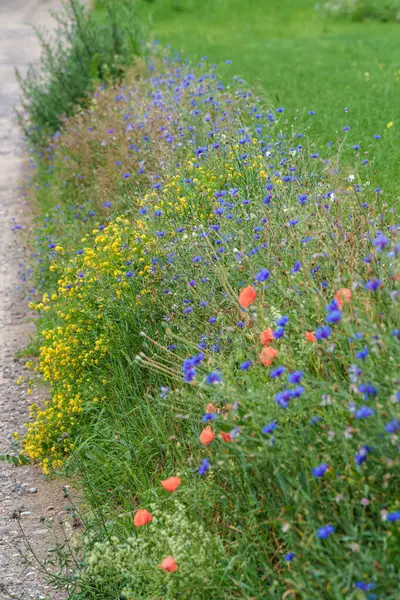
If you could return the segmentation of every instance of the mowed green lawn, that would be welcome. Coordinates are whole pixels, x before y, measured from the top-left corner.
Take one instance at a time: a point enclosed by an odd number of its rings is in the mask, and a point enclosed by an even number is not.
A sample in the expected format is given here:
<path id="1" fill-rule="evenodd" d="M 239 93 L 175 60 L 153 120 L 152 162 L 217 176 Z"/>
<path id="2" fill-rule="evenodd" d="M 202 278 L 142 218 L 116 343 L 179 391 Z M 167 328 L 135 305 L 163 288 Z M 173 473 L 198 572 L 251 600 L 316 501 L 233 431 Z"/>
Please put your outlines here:
<path id="1" fill-rule="evenodd" d="M 315 9 L 316 0 L 154 0 L 142 0 L 142 10 L 158 40 L 189 57 L 197 60 L 206 55 L 211 62 L 222 64 L 222 71 L 225 77 L 238 74 L 264 91 L 275 107 L 284 107 L 286 115 L 291 116 L 294 111 L 317 111 L 312 122 L 313 135 L 321 145 L 343 134 L 342 128 L 348 125 L 352 128 L 348 134 L 351 144 L 361 144 L 360 152 L 368 151 L 376 157 L 376 185 L 382 187 L 392 205 L 400 196 L 400 24 L 369 22 L 358 23 L 340 19 L 328 19 Z M 233 60 L 230 66 L 225 65 L 225 59 Z M 374 140 L 374 134 L 382 135 L 382 139 Z"/>

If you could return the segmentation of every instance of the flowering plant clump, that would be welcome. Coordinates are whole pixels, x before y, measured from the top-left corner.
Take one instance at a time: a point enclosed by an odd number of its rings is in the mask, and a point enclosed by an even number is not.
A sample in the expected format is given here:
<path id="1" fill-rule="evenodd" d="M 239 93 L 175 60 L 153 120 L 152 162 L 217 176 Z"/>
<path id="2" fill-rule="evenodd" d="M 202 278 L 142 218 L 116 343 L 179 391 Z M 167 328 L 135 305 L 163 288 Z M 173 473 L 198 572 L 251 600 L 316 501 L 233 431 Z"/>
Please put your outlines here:
<path id="1" fill-rule="evenodd" d="M 222 562 L 225 558 L 223 545 L 216 535 L 211 534 L 190 518 L 184 505 L 176 500 L 171 506 L 171 512 L 163 512 L 155 505 L 150 506 L 153 517 L 151 521 L 130 537 L 123 541 L 113 536 L 108 541 L 91 543 L 90 538 L 86 542 L 88 547 L 87 568 L 81 584 L 84 588 L 99 587 L 109 596 L 119 594 L 128 599 L 148 598 L 154 593 L 156 598 L 161 588 L 171 597 L 194 598 L 201 597 L 208 593 L 218 593 L 214 583 L 223 575 Z M 165 573 L 176 573 L 166 578 Z M 196 592 L 199 587 L 200 595 Z"/>
<path id="2" fill-rule="evenodd" d="M 116 538 L 96 532 L 101 544 L 84 548 L 88 561 L 76 581 L 88 582 L 88 599 L 119 593 L 128 597 L 206 598 L 211 590 L 219 598 L 283 598 L 291 594 L 303 598 L 359 598 L 361 592 L 393 599 L 400 593 L 398 552 L 400 507 L 398 498 L 399 440 L 399 245 L 395 211 L 385 202 L 384 192 L 373 182 L 373 144 L 363 152 L 345 137 L 320 148 L 312 136 L 313 114 L 287 122 L 282 107 L 270 109 L 236 78 L 227 87 L 204 62 L 197 69 L 167 61 L 157 73 L 152 67 L 148 77 L 116 94 L 108 113 L 125 124 L 110 155 L 100 143 L 99 156 L 107 162 L 119 146 L 120 170 L 105 169 L 102 174 L 116 198 L 116 206 L 97 206 L 100 223 L 89 230 L 83 220 L 83 238 L 67 237 L 59 227 L 50 266 L 58 281 L 51 293 L 34 306 L 40 313 L 41 344 L 38 373 L 51 384 L 52 396 L 45 408 L 36 408 L 25 439 L 25 451 L 49 472 L 65 461 L 86 480 L 93 511 L 104 511 Z M 224 548 L 213 563 L 202 548 L 183 552 L 173 541 L 170 493 L 184 497 L 185 517 L 201 543 Z M 135 159 L 120 148 L 136 131 L 144 144 L 137 142 Z M 140 185 L 131 167 L 146 169 L 141 159 L 152 165 Z M 67 146 L 60 135 L 55 152 L 55 171 Z M 74 163 L 89 166 L 76 145 Z M 132 506 L 140 505 L 133 520 L 114 516 L 132 512 Z M 87 184 L 85 195 L 97 186 L 94 175 Z M 94 115 L 89 111 L 78 123 Z M 41 254 L 48 256 L 48 242 Z"/>

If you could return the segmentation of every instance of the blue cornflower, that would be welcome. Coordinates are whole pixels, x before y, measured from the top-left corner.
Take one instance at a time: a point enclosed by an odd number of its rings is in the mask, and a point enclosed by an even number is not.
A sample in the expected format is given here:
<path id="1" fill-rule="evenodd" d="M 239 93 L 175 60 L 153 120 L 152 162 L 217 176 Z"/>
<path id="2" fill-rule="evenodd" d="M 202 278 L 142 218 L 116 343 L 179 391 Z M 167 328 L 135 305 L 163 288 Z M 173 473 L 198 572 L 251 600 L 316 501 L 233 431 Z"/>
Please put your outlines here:
<path id="1" fill-rule="evenodd" d="M 129 271 L 126 273 L 126 277 L 132 277 L 134 273 L 132 272 L 134 271 Z"/>
<path id="2" fill-rule="evenodd" d="M 202 420 L 203 422 L 207 422 L 213 420 L 217 420 L 218 416 L 216 413 L 208 413 L 204 415 L 203 414 Z"/>
<path id="3" fill-rule="evenodd" d="M 276 402 L 280 407 L 285 409 L 288 408 L 290 399 L 293 397 L 293 391 L 288 389 L 287 389 L 280 392 L 275 395 L 275 400 Z"/>
<path id="4" fill-rule="evenodd" d="M 276 321 L 276 325 L 282 327 L 286 326 L 286 325 L 289 321 L 289 317 L 287 316 L 282 316 Z"/>
<path id="5" fill-rule="evenodd" d="M 269 278 L 270 274 L 269 270 L 265 268 L 262 268 L 255 276 L 255 280 L 259 282 L 263 282 L 267 280 Z"/>
<path id="6" fill-rule="evenodd" d="M 296 261 L 296 262 L 292 268 L 291 271 L 292 275 L 293 274 L 297 273 L 301 268 L 301 263 L 298 261 Z"/>
<path id="7" fill-rule="evenodd" d="M 367 583 L 360 581 L 356 582 L 355 583 L 355 587 L 362 590 L 362 591 L 366 592 L 371 590 L 374 589 L 375 585 L 373 582 L 367 584 Z"/>
<path id="8" fill-rule="evenodd" d="M 308 201 L 307 195 L 306 194 L 302 194 L 298 196 L 298 200 L 299 204 L 303 205 L 307 203 Z"/>
<path id="9" fill-rule="evenodd" d="M 359 408 L 355 414 L 356 419 L 366 418 L 370 417 L 374 415 L 374 410 L 368 406 L 364 405 L 363 406 Z"/>
<path id="10" fill-rule="evenodd" d="M 272 434 L 273 432 L 277 427 L 277 423 L 275 421 L 270 423 L 269 423 L 262 428 L 262 433 L 266 435 Z"/>
<path id="11" fill-rule="evenodd" d="M 304 386 L 295 386 L 297 387 L 292 390 L 292 397 L 296 398 L 301 396 L 304 392 L 305 390 Z"/>
<path id="12" fill-rule="evenodd" d="M 209 469 L 210 468 L 210 464 L 208 460 L 204 458 L 198 470 L 198 474 L 202 476 L 204 476 Z"/>
<path id="13" fill-rule="evenodd" d="M 368 355 L 368 350 L 366 346 L 363 350 L 356 352 L 355 357 L 360 360 L 364 360 Z"/>
<path id="14" fill-rule="evenodd" d="M 192 260 L 192 262 L 196 263 L 201 262 L 202 259 L 201 256 L 195 256 Z"/>
<path id="15" fill-rule="evenodd" d="M 300 382 L 303 376 L 303 372 L 301 371 L 292 371 L 288 376 L 288 382 L 292 384 L 296 384 Z"/>
<path id="16" fill-rule="evenodd" d="M 379 250 L 377 251 L 382 251 L 384 248 L 390 244 L 390 240 L 384 235 L 380 233 L 373 241 L 373 245 Z"/>
<path id="17" fill-rule="evenodd" d="M 342 311 L 338 310 L 334 310 L 334 311 L 328 313 L 325 319 L 326 322 L 332 324 L 334 324 L 340 321 L 342 316 Z"/>
<path id="18" fill-rule="evenodd" d="M 278 113 L 282 113 L 284 112 L 284 108 L 277 108 L 276 111 Z"/>
<path id="19" fill-rule="evenodd" d="M 400 520 L 400 511 L 395 511 L 397 512 L 390 513 L 387 515 L 386 520 L 392 522 L 394 522 Z"/>
<path id="20" fill-rule="evenodd" d="M 368 446 L 362 446 L 359 451 L 354 457 L 355 465 L 360 466 L 367 458 L 368 454 L 370 450 Z"/>
<path id="21" fill-rule="evenodd" d="M 217 372 L 212 372 L 208 374 L 206 378 L 206 383 L 209 384 L 217 384 L 222 382 L 222 378 L 220 374 Z"/>
<path id="22" fill-rule="evenodd" d="M 317 533 L 317 537 L 321 539 L 323 539 L 327 538 L 332 534 L 334 533 L 335 529 L 333 525 L 329 524 L 318 529 Z"/>
<path id="23" fill-rule="evenodd" d="M 273 330 L 273 335 L 274 339 L 279 339 L 283 337 L 285 333 L 285 331 L 284 327 L 278 327 L 274 332 Z"/>
<path id="24" fill-rule="evenodd" d="M 389 422 L 384 426 L 387 433 L 392 434 L 396 433 L 399 429 L 399 421 L 395 419 L 393 419 L 393 420 Z"/>
<path id="25" fill-rule="evenodd" d="M 248 370 L 252 364 L 250 360 L 248 360 L 240 364 L 240 370 Z"/>
<path id="26" fill-rule="evenodd" d="M 193 307 L 187 307 L 189 308 L 185 308 L 183 312 L 184 314 L 188 314 L 192 312 L 193 312 Z"/>
<path id="27" fill-rule="evenodd" d="M 366 399 L 370 396 L 377 395 L 377 389 L 373 386 L 367 383 L 363 383 L 358 386 L 358 391 L 363 394 Z"/>
<path id="28" fill-rule="evenodd" d="M 284 560 L 288 562 L 292 561 L 295 555 L 294 552 L 290 552 L 284 556 Z"/>
<path id="29" fill-rule="evenodd" d="M 382 281 L 379 279 L 371 279 L 364 284 L 364 288 L 370 291 L 376 291 L 382 285 Z"/>
<path id="30" fill-rule="evenodd" d="M 312 469 L 312 475 L 315 477 L 323 477 L 328 469 L 329 468 L 327 464 L 323 463 L 313 468 Z"/>
<path id="31" fill-rule="evenodd" d="M 316 335 L 317 340 L 320 340 L 328 338 L 331 334 L 331 329 L 328 325 L 324 325 L 319 327 L 318 327 L 315 332 L 315 337 Z"/>
<path id="32" fill-rule="evenodd" d="M 284 366 L 279 366 L 271 371 L 270 374 L 270 378 L 275 378 L 281 376 L 285 371 L 286 370 Z"/>

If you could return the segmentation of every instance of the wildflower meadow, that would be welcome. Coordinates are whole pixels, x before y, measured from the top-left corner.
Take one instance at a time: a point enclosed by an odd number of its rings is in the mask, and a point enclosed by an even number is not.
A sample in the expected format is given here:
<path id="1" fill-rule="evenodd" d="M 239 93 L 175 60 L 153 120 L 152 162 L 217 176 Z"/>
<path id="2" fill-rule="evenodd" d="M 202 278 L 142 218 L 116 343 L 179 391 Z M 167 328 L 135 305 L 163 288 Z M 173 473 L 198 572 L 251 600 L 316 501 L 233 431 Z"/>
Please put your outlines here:
<path id="1" fill-rule="evenodd" d="M 357 143 L 349 111 L 320 138 L 319 110 L 289 110 L 238 73 L 229 58 L 215 65 L 211 57 L 190 61 L 158 44 L 146 44 L 119 84 L 95 81 L 91 98 L 71 116 L 60 115 L 62 126 L 42 145 L 33 147 L 24 191 L 39 208 L 31 266 L 35 283 L 30 304 L 38 332 L 28 351 L 33 385 L 48 385 L 49 397 L 42 405 L 34 405 L 20 451 L 51 477 L 69 477 L 83 498 L 77 509 L 85 530 L 59 553 L 59 573 L 52 578 L 73 600 L 150 599 L 255 599 L 394 600 L 399 598 L 400 495 L 399 484 L 400 321 L 399 316 L 400 250 L 397 221 L 398 194 L 382 189 L 374 155 L 384 152 L 385 136 L 370 131 L 366 143 Z"/>

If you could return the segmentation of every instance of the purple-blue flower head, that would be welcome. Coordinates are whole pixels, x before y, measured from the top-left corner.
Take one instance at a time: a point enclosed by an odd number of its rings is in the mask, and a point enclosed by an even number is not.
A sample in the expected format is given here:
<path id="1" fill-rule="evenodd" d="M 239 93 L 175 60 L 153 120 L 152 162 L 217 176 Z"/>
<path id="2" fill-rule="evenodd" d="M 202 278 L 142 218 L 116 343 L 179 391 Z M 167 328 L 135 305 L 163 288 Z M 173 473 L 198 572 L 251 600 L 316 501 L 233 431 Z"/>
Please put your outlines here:
<path id="1" fill-rule="evenodd" d="M 247 370 L 251 367 L 251 363 L 252 364 L 250 360 L 248 360 L 240 364 L 240 370 Z"/>
<path id="2" fill-rule="evenodd" d="M 263 427 L 262 428 L 262 433 L 266 435 L 269 435 L 273 433 L 273 431 L 277 428 L 277 424 L 275 421 L 269 423 Z"/>
<path id="3" fill-rule="evenodd" d="M 329 468 L 327 464 L 323 463 L 322 463 L 312 468 L 312 475 L 315 477 L 323 477 L 328 469 Z"/>
<path id="4" fill-rule="evenodd" d="M 255 276 L 255 281 L 262 282 L 264 282 L 269 278 L 270 274 L 269 270 L 265 268 L 262 268 Z"/>
<path id="5" fill-rule="evenodd" d="M 370 417 L 374 415 L 374 410 L 368 406 L 364 405 L 363 405 L 356 411 L 355 416 L 358 419 L 366 418 Z"/>
<path id="6" fill-rule="evenodd" d="M 204 458 L 198 470 L 198 474 L 202 476 L 204 476 L 209 469 L 210 468 L 210 464 L 208 460 Z"/>
<path id="7" fill-rule="evenodd" d="M 341 319 L 342 315 L 342 311 L 338 310 L 334 310 L 334 311 L 328 313 L 325 319 L 326 322 L 332 324 L 338 323 Z"/>
<path id="8" fill-rule="evenodd" d="M 293 560 L 295 555 L 294 552 L 290 552 L 288 553 L 284 556 L 284 560 L 287 562 L 289 562 Z"/>
<path id="9" fill-rule="evenodd" d="M 212 372 L 207 375 L 206 380 L 205 380 L 207 384 L 217 384 L 222 382 L 222 378 L 220 374 L 217 372 Z"/>
<path id="10" fill-rule="evenodd" d="M 319 327 L 318 327 L 315 332 L 315 337 L 316 335 L 317 340 L 320 340 L 328 338 L 331 334 L 331 329 L 328 325 L 324 325 Z"/>
<path id="11" fill-rule="evenodd" d="M 321 539 L 325 539 L 329 537 L 330 535 L 334 533 L 335 529 L 333 525 L 329 524 L 318 529 L 317 533 L 317 537 Z"/>
<path id="12" fill-rule="evenodd" d="M 289 320 L 289 317 L 287 316 L 282 316 L 276 321 L 276 325 L 280 327 L 284 327 L 288 324 Z"/>
<path id="13" fill-rule="evenodd" d="M 285 371 L 286 370 L 284 366 L 280 366 L 278 367 L 277 367 L 270 372 L 270 378 L 276 378 L 282 375 Z"/>
<path id="14" fill-rule="evenodd" d="M 300 382 L 302 380 L 303 376 L 303 372 L 301 371 L 292 371 L 288 376 L 288 382 L 291 384 L 296 384 Z"/>

